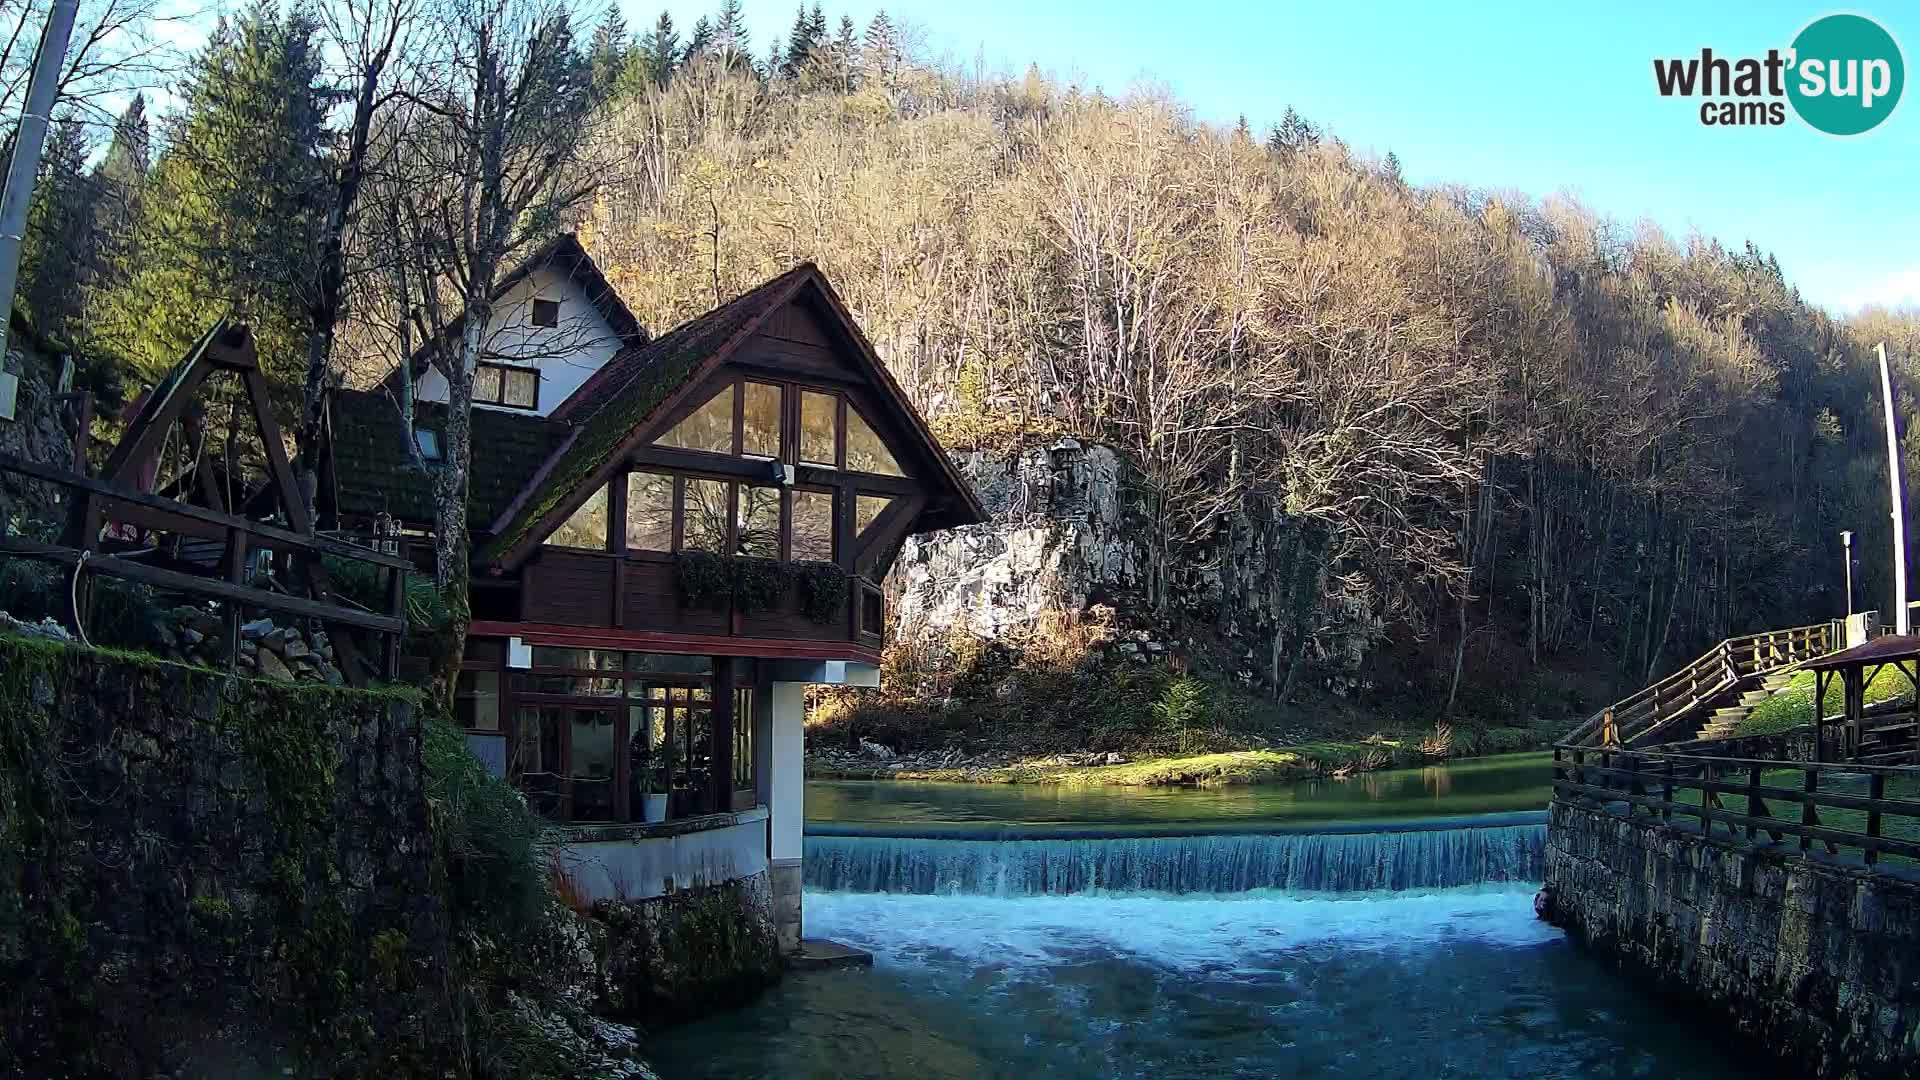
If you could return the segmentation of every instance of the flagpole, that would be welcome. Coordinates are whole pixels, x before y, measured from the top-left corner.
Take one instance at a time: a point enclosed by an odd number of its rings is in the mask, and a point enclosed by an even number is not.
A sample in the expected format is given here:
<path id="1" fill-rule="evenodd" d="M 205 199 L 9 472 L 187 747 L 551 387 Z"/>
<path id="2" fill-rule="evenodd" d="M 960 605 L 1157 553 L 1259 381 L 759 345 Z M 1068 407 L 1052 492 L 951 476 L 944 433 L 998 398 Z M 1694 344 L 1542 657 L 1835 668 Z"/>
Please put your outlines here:
<path id="1" fill-rule="evenodd" d="M 1907 595 L 1906 555 L 1903 488 L 1901 473 L 1900 454 L 1890 373 L 1884 341 L 1876 346 L 1882 386 L 1885 423 L 1888 447 L 1895 582 L 1894 589 L 1896 634 L 1906 635 L 1911 632 Z"/>

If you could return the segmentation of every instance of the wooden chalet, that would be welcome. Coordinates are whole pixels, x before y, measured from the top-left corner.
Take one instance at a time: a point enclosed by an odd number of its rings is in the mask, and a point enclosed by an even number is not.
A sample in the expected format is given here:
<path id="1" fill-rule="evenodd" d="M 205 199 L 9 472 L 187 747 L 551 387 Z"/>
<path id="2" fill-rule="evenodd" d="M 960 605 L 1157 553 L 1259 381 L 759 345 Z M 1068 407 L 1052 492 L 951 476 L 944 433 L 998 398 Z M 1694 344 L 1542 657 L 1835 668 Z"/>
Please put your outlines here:
<path id="1" fill-rule="evenodd" d="M 805 263 L 656 338 L 641 328 L 573 237 L 563 237 L 518 268 L 501 289 L 476 383 L 470 523 L 475 535 L 473 621 L 461 682 L 461 717 L 481 755 L 497 761 L 551 817 L 580 824 L 648 820 L 646 796 L 668 794 L 670 817 L 732 812 L 793 799 L 791 859 L 798 863 L 799 685 L 810 681 L 876 684 L 886 616 L 881 581 L 908 535 L 984 521 L 981 507 L 818 268 Z M 367 531 L 384 518 L 406 535 L 432 531 L 432 477 L 409 468 L 390 388 L 337 394 L 330 406 L 333 458 L 323 475 L 323 516 L 337 528 Z M 418 401 L 415 439 L 430 462 L 443 444 L 445 378 L 424 354 L 410 367 Z M 789 784 L 774 784 L 775 767 L 793 773 Z"/>

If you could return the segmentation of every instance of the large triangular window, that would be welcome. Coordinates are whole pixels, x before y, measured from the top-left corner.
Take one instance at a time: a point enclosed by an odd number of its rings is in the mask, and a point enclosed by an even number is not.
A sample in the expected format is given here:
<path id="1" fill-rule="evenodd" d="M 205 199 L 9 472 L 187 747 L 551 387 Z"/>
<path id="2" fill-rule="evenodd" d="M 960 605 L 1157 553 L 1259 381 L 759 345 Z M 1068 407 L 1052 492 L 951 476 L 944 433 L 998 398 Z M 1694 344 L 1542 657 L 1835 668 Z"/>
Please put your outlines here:
<path id="1" fill-rule="evenodd" d="M 656 445 L 725 454 L 734 453 L 735 386 L 728 385 L 655 441 Z"/>
<path id="2" fill-rule="evenodd" d="M 855 409 L 849 407 L 846 414 L 846 456 L 845 467 L 849 470 L 900 477 L 905 476 L 887 446 Z"/>

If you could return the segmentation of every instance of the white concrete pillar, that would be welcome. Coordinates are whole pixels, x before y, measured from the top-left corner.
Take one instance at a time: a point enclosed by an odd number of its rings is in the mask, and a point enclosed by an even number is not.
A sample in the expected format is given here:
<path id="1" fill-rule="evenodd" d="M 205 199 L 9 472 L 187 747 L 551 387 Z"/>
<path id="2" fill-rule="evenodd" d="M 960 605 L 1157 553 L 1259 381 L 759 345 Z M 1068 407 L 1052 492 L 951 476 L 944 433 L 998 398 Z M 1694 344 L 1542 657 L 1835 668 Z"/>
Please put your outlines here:
<path id="1" fill-rule="evenodd" d="M 773 682 L 768 697 L 771 761 L 769 803 L 770 815 L 770 870 L 777 937 L 784 952 L 798 949 L 800 939 L 804 808 L 804 684 L 796 682 Z"/>

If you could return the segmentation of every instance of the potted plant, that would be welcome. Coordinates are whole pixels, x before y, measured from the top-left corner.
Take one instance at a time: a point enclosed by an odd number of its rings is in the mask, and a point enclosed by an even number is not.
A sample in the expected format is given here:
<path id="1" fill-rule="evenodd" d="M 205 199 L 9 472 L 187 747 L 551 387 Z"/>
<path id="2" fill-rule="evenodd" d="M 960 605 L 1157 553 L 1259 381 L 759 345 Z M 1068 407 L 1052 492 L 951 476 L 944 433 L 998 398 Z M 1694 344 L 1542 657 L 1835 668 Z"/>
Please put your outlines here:
<path id="1" fill-rule="evenodd" d="M 668 813 L 669 791 L 673 769 L 673 748 L 671 743 L 663 743 L 649 762 L 645 772 L 645 787 L 643 795 L 643 822 L 656 823 L 666 821 Z"/>

